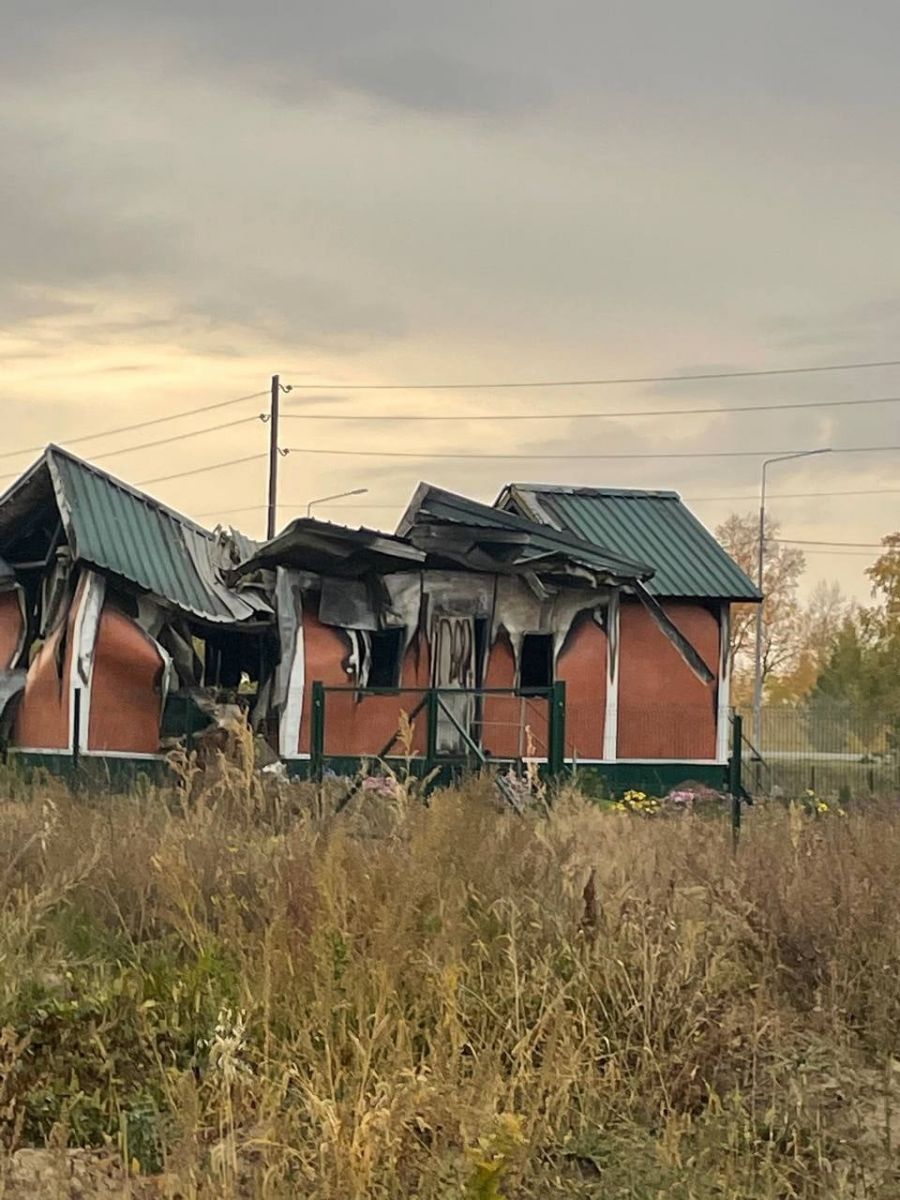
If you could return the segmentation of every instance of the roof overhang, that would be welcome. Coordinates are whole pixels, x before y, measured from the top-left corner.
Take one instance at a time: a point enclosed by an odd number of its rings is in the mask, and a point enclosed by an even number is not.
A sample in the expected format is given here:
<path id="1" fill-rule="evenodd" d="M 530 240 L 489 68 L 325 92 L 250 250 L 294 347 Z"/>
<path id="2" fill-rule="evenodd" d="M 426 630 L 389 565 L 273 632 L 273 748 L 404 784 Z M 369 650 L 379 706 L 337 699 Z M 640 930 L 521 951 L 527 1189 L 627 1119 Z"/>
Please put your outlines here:
<path id="1" fill-rule="evenodd" d="M 357 578 L 373 573 L 387 573 L 420 568 L 425 562 L 426 554 L 404 539 L 369 529 L 353 529 L 308 517 L 294 520 L 275 538 L 259 547 L 256 552 L 228 574 L 229 579 L 236 581 L 257 570 L 279 566 L 289 566 L 320 574 Z"/>

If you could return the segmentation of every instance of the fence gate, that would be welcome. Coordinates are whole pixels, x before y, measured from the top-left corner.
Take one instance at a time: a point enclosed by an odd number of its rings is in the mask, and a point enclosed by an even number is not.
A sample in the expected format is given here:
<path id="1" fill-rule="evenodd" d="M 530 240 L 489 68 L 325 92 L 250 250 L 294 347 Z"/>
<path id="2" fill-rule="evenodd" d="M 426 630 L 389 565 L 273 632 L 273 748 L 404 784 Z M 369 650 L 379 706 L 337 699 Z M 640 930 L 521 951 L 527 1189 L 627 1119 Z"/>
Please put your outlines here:
<path id="1" fill-rule="evenodd" d="M 452 686 L 417 688 L 361 688 L 312 682 L 310 767 L 317 777 L 329 766 L 346 775 L 355 771 L 360 763 L 411 757 L 412 769 L 421 774 L 443 766 L 455 771 L 488 767 L 501 772 L 523 767 L 526 760 L 557 776 L 564 768 L 566 703 L 565 686 L 561 681 L 542 689 L 475 688 L 462 686 L 470 660 L 464 631 L 447 624 L 456 643 L 445 644 L 447 674 L 455 681 Z M 540 720 L 547 736 L 538 743 L 526 735 L 531 722 Z M 485 720 L 483 714 L 493 706 L 501 707 L 500 720 Z"/>

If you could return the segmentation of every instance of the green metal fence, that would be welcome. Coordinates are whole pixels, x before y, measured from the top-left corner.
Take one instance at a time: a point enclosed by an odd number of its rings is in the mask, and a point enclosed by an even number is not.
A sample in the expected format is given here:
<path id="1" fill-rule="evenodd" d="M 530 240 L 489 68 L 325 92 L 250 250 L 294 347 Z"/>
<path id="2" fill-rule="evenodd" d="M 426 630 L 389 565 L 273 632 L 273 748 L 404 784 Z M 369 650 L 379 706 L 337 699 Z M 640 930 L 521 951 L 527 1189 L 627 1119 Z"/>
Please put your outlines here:
<path id="1" fill-rule="evenodd" d="M 890 721 L 861 716 L 850 705 L 764 706 L 761 713 L 759 745 L 753 744 L 753 711 L 745 707 L 738 710 L 744 719 L 744 762 L 746 781 L 752 791 L 771 794 L 799 795 L 810 789 L 818 794 L 895 795 L 900 792 L 900 730 Z"/>
<path id="2" fill-rule="evenodd" d="M 565 761 L 566 684 L 559 682 L 548 688 L 521 690 L 485 688 L 364 688 L 326 685 L 314 681 L 311 691 L 310 751 L 312 774 L 320 777 L 326 768 L 345 770 L 353 761 L 408 758 L 425 774 L 437 768 L 465 769 L 528 761 L 539 763 L 551 774 L 561 773 Z"/>

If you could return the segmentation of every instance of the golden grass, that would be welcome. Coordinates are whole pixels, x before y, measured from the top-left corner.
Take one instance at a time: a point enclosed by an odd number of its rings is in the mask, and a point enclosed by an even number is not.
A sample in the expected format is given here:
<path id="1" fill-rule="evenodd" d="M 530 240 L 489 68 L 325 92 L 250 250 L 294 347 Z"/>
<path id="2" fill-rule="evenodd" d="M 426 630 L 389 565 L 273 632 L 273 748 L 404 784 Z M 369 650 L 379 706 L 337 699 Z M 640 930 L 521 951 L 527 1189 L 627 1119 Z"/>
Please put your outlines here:
<path id="1" fill-rule="evenodd" d="M 242 760 L 224 764 L 209 785 L 193 778 L 190 803 L 149 787 L 128 798 L 92 793 L 74 798 L 51 781 L 19 790 L 0 810 L 0 1130 L 6 1151 L 47 1141 L 113 1146 L 160 1179 L 160 1192 L 188 1197 L 588 1197 L 679 1198 L 886 1197 L 900 1194 L 891 1166 L 900 1125 L 894 1114 L 900 1020 L 900 819 L 887 807 L 821 820 L 783 809 L 750 812 L 736 859 L 726 820 L 619 815 L 564 792 L 522 819 L 502 810 L 485 780 L 437 793 L 427 808 L 398 785 L 393 796 L 359 794 L 339 817 L 310 785 L 262 784 Z"/>

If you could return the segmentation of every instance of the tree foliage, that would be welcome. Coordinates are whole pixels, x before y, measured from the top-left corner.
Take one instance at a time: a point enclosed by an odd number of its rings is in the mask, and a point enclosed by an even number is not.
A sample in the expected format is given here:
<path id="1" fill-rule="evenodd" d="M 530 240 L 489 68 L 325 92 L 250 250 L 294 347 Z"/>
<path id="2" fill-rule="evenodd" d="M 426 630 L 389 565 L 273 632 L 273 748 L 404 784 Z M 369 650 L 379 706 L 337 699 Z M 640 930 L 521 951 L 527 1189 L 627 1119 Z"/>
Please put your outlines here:
<path id="1" fill-rule="evenodd" d="M 779 521 L 767 516 L 765 531 L 763 585 L 763 673 L 765 701 L 788 704 L 807 701 L 822 713 L 853 715 L 856 719 L 886 726 L 900 736 L 900 531 L 884 537 L 882 553 L 866 572 L 872 584 L 873 605 L 865 607 L 849 603 L 836 582 L 819 582 L 804 605 L 797 592 L 806 565 L 802 551 L 778 541 Z M 734 700 L 739 704 L 750 703 L 753 688 L 756 605 L 733 605 L 731 650 Z M 758 519 L 754 514 L 734 514 L 718 527 L 715 535 L 751 579 L 757 579 Z"/>
<path id="2" fill-rule="evenodd" d="M 873 585 L 874 605 L 849 614 L 844 621 L 832 645 L 811 697 L 816 706 L 833 708 L 842 705 L 871 721 L 883 721 L 897 734 L 900 729 L 900 531 L 883 538 L 884 550 L 867 573 Z"/>
<path id="3" fill-rule="evenodd" d="M 776 541 L 780 530 L 780 522 L 767 515 L 765 525 L 763 572 L 763 681 L 792 668 L 796 655 L 796 636 L 799 607 L 797 589 L 806 565 L 802 551 Z M 754 665 L 756 604 L 740 604 L 732 606 L 731 663 L 736 698 L 749 699 L 743 693 L 751 691 Z M 752 580 L 757 579 L 759 540 L 758 516 L 733 513 L 716 530 L 716 536 L 734 560 Z"/>
<path id="4" fill-rule="evenodd" d="M 787 669 L 767 680 L 766 697 L 771 703 L 794 703 L 809 696 L 815 687 L 846 621 L 854 614 L 856 608 L 846 599 L 837 581 L 822 581 L 816 584 L 807 602 L 797 607 L 792 659 Z"/>

